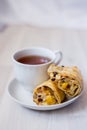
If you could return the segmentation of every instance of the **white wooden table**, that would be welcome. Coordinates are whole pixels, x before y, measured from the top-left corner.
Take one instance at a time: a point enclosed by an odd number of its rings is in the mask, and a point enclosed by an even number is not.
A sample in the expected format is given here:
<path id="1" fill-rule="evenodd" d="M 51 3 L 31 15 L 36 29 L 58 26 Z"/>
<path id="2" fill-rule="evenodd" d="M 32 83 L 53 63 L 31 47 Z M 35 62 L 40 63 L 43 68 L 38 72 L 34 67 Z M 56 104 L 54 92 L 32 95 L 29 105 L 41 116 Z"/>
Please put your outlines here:
<path id="1" fill-rule="evenodd" d="M 52 130 L 78 130 L 76 129 L 83 130 L 81 129 L 86 130 L 87 128 L 87 30 L 79 30 L 67 29 L 59 28 L 55 29 L 55 28 L 51 29 L 39 28 L 29 26 L 25 25 L 27 26 L 10 26 L 1 32 L 0 33 L 0 130 Z M 14 74 L 13 73 L 12 62 L 11 58 L 13 54 L 16 50 L 24 48 L 30 47 L 33 46 L 37 46 L 46 47 L 52 50 L 60 49 L 63 53 L 63 59 L 61 63 L 63 65 L 77 65 L 80 69 L 82 73 L 84 81 L 84 90 L 83 94 L 77 101 L 72 104 L 68 106 L 58 110 L 48 111 L 42 112 L 44 111 L 36 111 L 24 108 L 12 100 L 9 96 L 7 90 L 8 85 L 9 81 L 13 78 Z"/>

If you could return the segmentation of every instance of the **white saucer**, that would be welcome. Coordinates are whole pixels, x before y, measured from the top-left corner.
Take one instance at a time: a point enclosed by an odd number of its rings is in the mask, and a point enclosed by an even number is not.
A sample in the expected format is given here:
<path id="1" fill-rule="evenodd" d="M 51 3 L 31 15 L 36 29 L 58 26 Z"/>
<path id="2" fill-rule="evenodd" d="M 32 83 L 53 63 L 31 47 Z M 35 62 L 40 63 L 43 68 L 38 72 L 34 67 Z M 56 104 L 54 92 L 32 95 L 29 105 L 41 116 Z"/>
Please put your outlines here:
<path id="1" fill-rule="evenodd" d="M 10 96 L 11 96 L 13 100 L 25 107 L 28 108 L 36 110 L 50 110 L 59 109 L 64 107 L 74 102 L 75 101 L 81 96 L 82 92 L 81 93 L 81 94 L 75 97 L 74 98 L 67 101 L 63 103 L 54 105 L 44 106 L 39 106 L 37 105 L 33 102 L 32 93 L 24 89 L 24 87 L 18 83 L 19 82 L 15 79 L 14 79 L 9 83 L 8 88 L 8 92 Z"/>

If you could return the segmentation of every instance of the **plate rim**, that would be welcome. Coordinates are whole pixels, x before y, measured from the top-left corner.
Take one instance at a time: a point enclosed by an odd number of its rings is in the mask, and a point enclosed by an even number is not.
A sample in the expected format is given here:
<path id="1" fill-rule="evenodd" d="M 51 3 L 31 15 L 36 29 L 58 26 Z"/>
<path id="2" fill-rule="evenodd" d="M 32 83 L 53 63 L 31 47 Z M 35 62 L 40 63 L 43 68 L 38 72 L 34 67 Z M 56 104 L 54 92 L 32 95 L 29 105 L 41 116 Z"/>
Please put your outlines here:
<path id="1" fill-rule="evenodd" d="M 8 88 L 7 88 L 9 96 L 17 103 L 27 108 L 29 108 L 35 110 L 43 110 L 44 111 L 49 110 L 53 110 L 62 108 L 71 104 L 81 96 L 83 92 L 83 88 L 80 94 L 75 97 L 74 97 L 71 99 L 70 99 L 67 101 L 60 104 L 50 105 L 45 106 L 35 105 L 37 104 L 32 105 L 25 103 L 21 101 L 16 98 L 11 94 L 11 90 L 10 90 L 12 86 L 10 85 L 16 81 L 18 85 L 18 80 L 17 82 L 16 78 L 13 78 L 13 80 L 12 78 L 8 84 Z"/>

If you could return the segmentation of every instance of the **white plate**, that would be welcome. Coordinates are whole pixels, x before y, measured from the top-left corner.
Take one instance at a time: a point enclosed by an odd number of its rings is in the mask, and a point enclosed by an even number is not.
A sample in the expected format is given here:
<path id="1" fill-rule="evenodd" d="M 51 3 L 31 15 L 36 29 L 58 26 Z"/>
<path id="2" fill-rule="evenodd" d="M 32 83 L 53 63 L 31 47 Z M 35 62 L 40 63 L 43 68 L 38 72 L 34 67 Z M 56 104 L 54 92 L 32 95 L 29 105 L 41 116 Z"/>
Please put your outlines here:
<path id="1" fill-rule="evenodd" d="M 82 92 L 81 93 L 81 94 L 69 100 L 64 102 L 64 103 L 54 105 L 40 106 L 37 105 L 33 102 L 32 93 L 24 89 L 24 88 L 21 84 L 20 85 L 16 79 L 14 79 L 9 83 L 8 88 L 8 92 L 10 96 L 11 96 L 13 100 L 25 107 L 28 108 L 38 110 L 52 110 L 62 108 L 74 102 L 75 101 L 81 96 Z"/>

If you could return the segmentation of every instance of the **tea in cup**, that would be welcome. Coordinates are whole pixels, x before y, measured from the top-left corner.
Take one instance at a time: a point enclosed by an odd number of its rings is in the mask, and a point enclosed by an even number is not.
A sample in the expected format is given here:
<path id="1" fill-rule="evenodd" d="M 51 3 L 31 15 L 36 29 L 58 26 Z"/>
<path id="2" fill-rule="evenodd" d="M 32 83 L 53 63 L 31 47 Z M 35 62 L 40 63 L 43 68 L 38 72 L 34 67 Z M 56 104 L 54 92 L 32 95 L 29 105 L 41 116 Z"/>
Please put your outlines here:
<path id="1" fill-rule="evenodd" d="M 13 60 L 14 66 L 15 77 L 19 82 L 20 83 L 24 86 L 24 88 L 32 92 L 35 87 L 39 84 L 43 82 L 49 78 L 47 72 L 47 70 L 50 64 L 54 63 L 55 64 L 59 64 L 62 58 L 62 52 L 58 51 L 56 51 L 54 52 L 48 49 L 39 47 L 33 47 L 31 48 L 25 49 L 17 51 L 13 56 Z"/>

